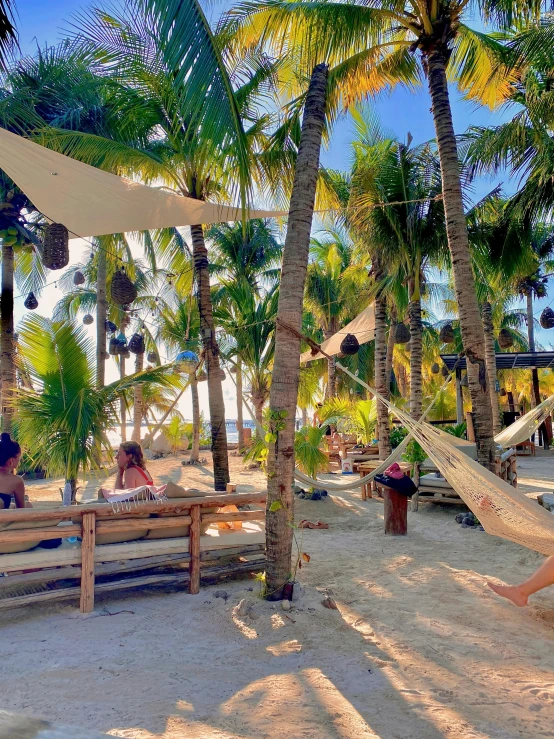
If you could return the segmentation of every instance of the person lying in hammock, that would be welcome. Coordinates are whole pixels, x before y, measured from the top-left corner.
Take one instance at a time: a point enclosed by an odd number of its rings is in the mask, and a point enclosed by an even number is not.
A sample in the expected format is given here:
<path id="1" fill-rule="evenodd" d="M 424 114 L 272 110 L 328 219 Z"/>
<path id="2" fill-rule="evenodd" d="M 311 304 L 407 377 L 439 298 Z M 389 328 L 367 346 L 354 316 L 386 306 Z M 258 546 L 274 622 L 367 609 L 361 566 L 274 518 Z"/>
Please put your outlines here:
<path id="1" fill-rule="evenodd" d="M 522 583 L 514 585 L 498 585 L 489 581 L 487 583 L 489 588 L 499 595 L 509 600 L 517 606 L 522 607 L 527 605 L 529 596 L 549 586 L 554 584 L 554 556 L 550 556 L 546 560 L 535 572 L 534 574 Z"/>
<path id="2" fill-rule="evenodd" d="M 115 484 L 115 490 L 128 490 L 140 487 L 146 485 L 153 485 L 153 481 L 151 475 L 146 469 L 145 461 L 142 448 L 139 443 L 132 441 L 121 443 L 116 458 L 118 469 Z"/>

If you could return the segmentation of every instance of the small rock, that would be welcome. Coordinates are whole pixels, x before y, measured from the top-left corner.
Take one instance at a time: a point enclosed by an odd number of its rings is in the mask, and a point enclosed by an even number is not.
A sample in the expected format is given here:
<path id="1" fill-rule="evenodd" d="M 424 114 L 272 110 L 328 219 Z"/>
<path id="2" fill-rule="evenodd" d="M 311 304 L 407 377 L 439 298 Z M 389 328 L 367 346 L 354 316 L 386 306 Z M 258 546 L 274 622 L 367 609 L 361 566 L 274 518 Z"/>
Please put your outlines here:
<path id="1" fill-rule="evenodd" d="M 229 596 L 226 590 L 218 590 L 213 593 L 215 598 L 221 598 L 225 600 L 226 601 L 227 600 Z"/>
<path id="2" fill-rule="evenodd" d="M 285 599 L 282 601 L 281 602 L 281 606 L 284 611 L 290 611 L 291 607 L 291 604 L 289 600 Z"/>
<path id="3" fill-rule="evenodd" d="M 235 615 L 242 617 L 246 616 L 248 612 L 252 605 L 247 599 L 242 599 L 234 609 Z"/>
<path id="4" fill-rule="evenodd" d="M 304 592 L 304 588 L 297 581 L 294 585 L 294 587 L 292 597 L 292 602 L 297 602 L 303 594 Z"/>
<path id="5" fill-rule="evenodd" d="M 251 605 L 247 611 L 247 615 L 251 620 L 255 620 L 259 618 L 260 614 L 256 611 L 253 605 Z"/>
<path id="6" fill-rule="evenodd" d="M 338 609 L 335 600 L 328 596 L 321 601 L 321 602 L 324 607 L 329 609 L 336 610 Z"/>

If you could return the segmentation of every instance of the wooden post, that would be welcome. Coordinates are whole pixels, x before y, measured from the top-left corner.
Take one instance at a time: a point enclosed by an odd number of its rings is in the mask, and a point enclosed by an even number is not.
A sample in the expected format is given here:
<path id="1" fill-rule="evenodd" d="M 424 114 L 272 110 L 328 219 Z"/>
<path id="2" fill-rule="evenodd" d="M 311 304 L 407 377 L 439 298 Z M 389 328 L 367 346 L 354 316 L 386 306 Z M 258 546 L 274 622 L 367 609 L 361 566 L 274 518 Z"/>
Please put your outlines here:
<path id="1" fill-rule="evenodd" d="M 190 574 L 189 589 L 189 594 L 198 594 L 200 589 L 200 534 L 201 510 L 199 506 L 192 506 L 190 511 L 191 515 L 191 523 L 189 533 L 189 551 L 190 555 L 189 574 Z"/>
<path id="2" fill-rule="evenodd" d="M 464 420 L 463 407 L 463 397 L 461 385 L 461 369 L 457 368 L 455 372 L 456 390 L 456 412 L 457 424 L 461 424 Z"/>
<path id="3" fill-rule="evenodd" d="M 235 493 L 237 492 L 236 487 L 237 489 L 237 484 L 229 483 L 227 483 L 226 488 L 226 492 L 229 493 Z"/>
<path id="4" fill-rule="evenodd" d="M 407 518 L 408 498 L 394 490 L 383 485 L 382 487 L 384 502 L 384 512 L 385 534 L 394 535 L 394 536 L 407 535 Z"/>
<path id="5" fill-rule="evenodd" d="M 96 516 L 94 512 L 87 512 L 82 514 L 82 538 L 81 553 L 82 561 L 80 603 L 80 609 L 81 613 L 91 613 L 94 609 L 94 597 L 95 575 L 94 565 Z"/>

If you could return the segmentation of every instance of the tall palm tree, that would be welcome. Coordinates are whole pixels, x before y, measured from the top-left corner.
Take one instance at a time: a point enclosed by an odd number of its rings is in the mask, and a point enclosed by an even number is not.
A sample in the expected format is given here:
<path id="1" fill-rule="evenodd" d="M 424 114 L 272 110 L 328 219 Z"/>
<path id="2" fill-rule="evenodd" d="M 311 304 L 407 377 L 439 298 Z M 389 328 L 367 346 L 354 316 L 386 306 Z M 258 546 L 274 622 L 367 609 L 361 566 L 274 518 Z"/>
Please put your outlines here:
<path id="1" fill-rule="evenodd" d="M 14 21 L 14 17 L 15 3 L 11 0 L 0 0 L 0 66 L 5 68 L 7 64 L 7 58 L 14 50 L 18 48 L 18 36 Z"/>
<path id="2" fill-rule="evenodd" d="M 305 306 L 317 319 L 325 339 L 336 333 L 347 315 L 352 313 L 352 308 L 356 305 L 356 314 L 360 309 L 360 291 L 367 280 L 367 272 L 366 259 L 354 260 L 354 246 L 345 233 L 335 228 L 331 228 L 318 239 L 314 237 L 311 239 L 310 256 L 306 281 Z M 335 369 L 335 359 L 328 359 L 327 398 L 335 397 L 336 392 Z"/>
<path id="3" fill-rule="evenodd" d="M 314 0 L 292 3 L 285 0 L 260 0 L 241 4 L 229 12 L 229 31 L 234 33 L 235 43 L 243 48 L 258 44 L 279 54 L 285 49 L 301 65 L 296 86 L 287 78 L 292 99 L 305 92 L 304 81 L 315 64 L 326 63 L 330 67 L 328 116 L 332 120 L 341 109 L 400 82 L 410 89 L 425 77 L 429 91 L 440 159 L 447 232 L 465 353 L 468 358 L 468 375 L 474 411 L 479 460 L 489 468 L 493 463 L 492 418 L 487 386 L 479 380 L 479 367 L 484 363 L 484 338 L 472 271 L 455 135 L 446 76 L 453 78 L 468 96 L 494 105 L 506 94 L 510 75 L 502 63 L 503 47 L 490 37 L 469 27 L 463 20 L 477 13 L 485 22 L 492 21 L 505 28 L 540 16 L 539 2 L 500 5 L 492 0 L 460 0 L 409 2 L 386 1 L 363 3 L 318 2 Z"/>

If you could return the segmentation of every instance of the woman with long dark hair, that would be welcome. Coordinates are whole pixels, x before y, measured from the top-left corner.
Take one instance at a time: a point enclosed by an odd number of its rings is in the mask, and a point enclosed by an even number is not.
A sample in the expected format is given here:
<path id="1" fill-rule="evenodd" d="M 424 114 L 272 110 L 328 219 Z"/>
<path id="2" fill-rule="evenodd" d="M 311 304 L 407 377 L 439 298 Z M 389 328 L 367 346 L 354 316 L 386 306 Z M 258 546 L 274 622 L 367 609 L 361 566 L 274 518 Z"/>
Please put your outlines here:
<path id="1" fill-rule="evenodd" d="M 23 478 L 15 473 L 21 457 L 21 446 L 11 438 L 9 433 L 2 433 L 0 436 L 0 508 L 5 509 L 9 508 L 13 497 L 16 508 L 32 507 L 30 503 L 26 503 L 25 498 L 25 484 Z"/>
<path id="2" fill-rule="evenodd" d="M 142 448 L 139 443 L 132 441 L 121 443 L 116 458 L 118 466 L 118 471 L 115 484 L 116 490 L 133 489 L 145 485 L 152 485 L 153 481 L 151 475 L 146 469 L 145 461 Z"/>

